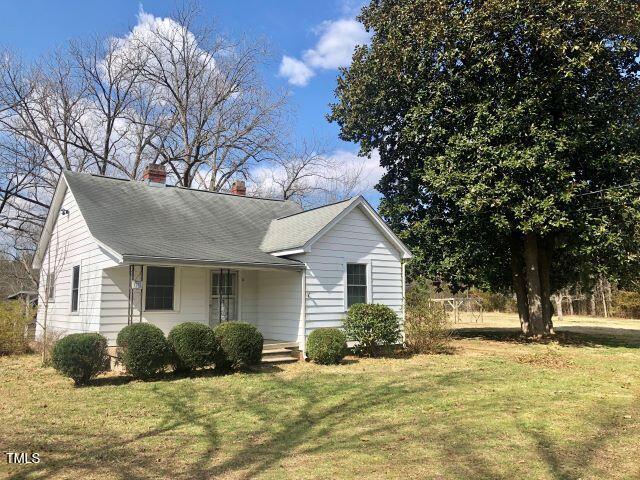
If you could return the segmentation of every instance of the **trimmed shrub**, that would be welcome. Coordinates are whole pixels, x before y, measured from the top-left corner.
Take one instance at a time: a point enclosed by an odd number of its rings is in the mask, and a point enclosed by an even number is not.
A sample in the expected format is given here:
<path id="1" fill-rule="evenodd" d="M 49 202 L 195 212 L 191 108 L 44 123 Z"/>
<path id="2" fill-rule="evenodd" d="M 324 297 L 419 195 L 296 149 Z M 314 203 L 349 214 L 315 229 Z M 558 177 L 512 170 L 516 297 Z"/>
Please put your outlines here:
<path id="1" fill-rule="evenodd" d="M 359 354 L 369 356 L 377 355 L 388 346 L 398 343 L 401 337 L 399 317 L 392 309 L 385 305 L 379 304 L 355 304 L 350 307 L 343 323 L 344 329 L 348 339 L 358 342 L 354 349 Z"/>
<path id="2" fill-rule="evenodd" d="M 211 366 L 220 361 L 221 357 L 221 352 L 220 345 L 216 336 L 211 328 L 205 324 L 192 322 L 187 322 L 175 326 L 170 332 L 167 338 L 169 344 L 172 349 L 176 370 L 192 370 Z"/>
<path id="3" fill-rule="evenodd" d="M 68 335 L 56 342 L 52 355 L 52 364 L 54 368 L 64 375 L 73 379 L 76 385 L 80 385 L 85 384 L 99 373 L 108 370 L 109 364 L 109 358 L 107 354 L 107 341 L 105 337 L 97 333 L 79 333 Z"/>
<path id="4" fill-rule="evenodd" d="M 214 332 L 220 344 L 222 352 L 221 362 L 216 366 L 222 370 L 235 369 L 240 369 L 251 366 L 258 365 L 261 361 L 263 345 L 263 336 L 254 326 L 247 323 L 237 322 L 225 322 L 214 328 Z"/>
<path id="5" fill-rule="evenodd" d="M 117 344 L 119 348 L 119 356 L 126 369 L 134 378 L 145 379 L 152 377 L 162 370 L 166 366 L 170 359 L 170 349 L 161 329 L 154 325 L 147 323 L 136 323 L 123 328 L 119 333 L 117 339 Z"/>
<path id="6" fill-rule="evenodd" d="M 307 339 L 307 356 L 313 361 L 320 364 L 338 364 L 344 358 L 347 349 L 346 336 L 342 331 L 336 328 L 320 328 L 313 331 Z"/>

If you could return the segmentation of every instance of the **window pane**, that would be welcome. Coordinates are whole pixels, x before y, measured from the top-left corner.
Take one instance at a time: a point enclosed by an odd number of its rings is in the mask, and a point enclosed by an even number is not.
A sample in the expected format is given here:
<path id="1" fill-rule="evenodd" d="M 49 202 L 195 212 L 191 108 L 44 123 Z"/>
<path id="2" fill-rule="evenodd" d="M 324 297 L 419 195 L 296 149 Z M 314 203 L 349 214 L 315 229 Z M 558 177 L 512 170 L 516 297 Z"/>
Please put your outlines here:
<path id="1" fill-rule="evenodd" d="M 171 267 L 147 267 L 147 277 L 145 297 L 145 308 L 149 310 L 172 310 L 173 308 L 175 269 Z"/>
<path id="2" fill-rule="evenodd" d="M 366 285 L 366 265 L 362 264 L 347 264 L 347 281 L 348 285 Z"/>
<path id="3" fill-rule="evenodd" d="M 52 273 L 48 273 L 46 282 L 48 290 L 47 295 L 47 300 L 51 302 L 55 301 L 55 287 L 54 276 Z"/>
<path id="4" fill-rule="evenodd" d="M 79 282 L 80 267 L 74 265 L 72 275 L 72 286 L 71 311 L 75 313 L 78 309 Z"/>
<path id="5" fill-rule="evenodd" d="M 347 264 L 347 308 L 354 304 L 361 303 L 366 303 L 367 299 L 367 283 L 366 264 Z"/>
<path id="6" fill-rule="evenodd" d="M 366 286 L 348 286 L 347 289 L 348 298 L 347 305 L 349 307 L 354 304 L 362 303 L 366 303 Z"/>

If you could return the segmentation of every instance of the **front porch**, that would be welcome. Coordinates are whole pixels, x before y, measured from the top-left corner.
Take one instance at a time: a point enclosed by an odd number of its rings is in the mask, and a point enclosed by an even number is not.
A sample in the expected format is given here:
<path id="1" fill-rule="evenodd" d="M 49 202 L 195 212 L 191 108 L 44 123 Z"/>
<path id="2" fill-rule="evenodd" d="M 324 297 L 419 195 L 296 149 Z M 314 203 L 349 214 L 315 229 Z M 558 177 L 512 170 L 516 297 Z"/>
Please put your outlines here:
<path id="1" fill-rule="evenodd" d="M 265 339 L 265 350 L 273 356 L 289 353 L 293 350 L 302 349 L 304 341 L 303 280 L 304 269 L 262 268 L 224 268 L 207 266 L 175 265 L 123 265 L 105 269 L 103 275 L 100 320 L 100 330 L 114 346 L 119 329 L 130 323 L 144 321 L 155 324 L 167 334 L 175 325 L 185 322 L 205 323 L 213 327 L 224 321 L 240 321 L 254 324 Z"/>

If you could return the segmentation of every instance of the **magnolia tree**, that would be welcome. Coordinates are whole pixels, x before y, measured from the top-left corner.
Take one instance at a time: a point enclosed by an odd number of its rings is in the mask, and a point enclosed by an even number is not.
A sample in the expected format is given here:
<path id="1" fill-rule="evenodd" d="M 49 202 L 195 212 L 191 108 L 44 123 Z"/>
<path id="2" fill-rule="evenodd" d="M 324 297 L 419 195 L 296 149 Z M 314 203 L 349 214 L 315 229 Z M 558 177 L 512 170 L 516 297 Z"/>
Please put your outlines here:
<path id="1" fill-rule="evenodd" d="M 580 2 L 554 2 L 510 0 L 481 2 L 430 0 L 376 0 L 363 9 L 360 19 L 373 36 L 370 45 L 357 48 L 351 66 L 340 75 L 330 118 L 340 125 L 342 139 L 359 142 L 364 155 L 376 149 L 387 172 L 377 187 L 384 196 L 380 209 L 392 225 L 413 248 L 415 259 L 410 272 L 444 277 L 455 289 L 473 285 L 497 290 L 510 288 L 517 296 L 522 331 L 530 337 L 552 333 L 550 294 L 568 285 L 592 282 L 600 273 L 623 283 L 637 275 L 639 254 L 640 166 L 640 7 L 636 1 L 587 0 Z"/>

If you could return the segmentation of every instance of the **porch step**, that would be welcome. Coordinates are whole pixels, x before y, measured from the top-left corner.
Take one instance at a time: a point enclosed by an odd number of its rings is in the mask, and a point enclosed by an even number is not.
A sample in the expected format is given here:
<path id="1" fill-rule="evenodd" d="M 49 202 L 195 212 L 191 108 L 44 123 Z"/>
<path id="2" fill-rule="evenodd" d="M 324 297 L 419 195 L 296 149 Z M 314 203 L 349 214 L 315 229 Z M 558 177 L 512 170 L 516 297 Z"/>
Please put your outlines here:
<path id="1" fill-rule="evenodd" d="M 271 340 L 265 342 L 262 351 L 262 362 L 271 364 L 276 363 L 285 363 L 298 361 L 300 357 L 298 342 L 293 342 L 275 341 Z"/>
<path id="2" fill-rule="evenodd" d="M 262 359 L 262 363 L 283 363 L 296 362 L 300 359 L 291 355 L 273 355 L 265 356 L 263 355 Z"/>
<path id="3" fill-rule="evenodd" d="M 289 349 L 298 349 L 298 342 L 292 342 L 280 341 L 282 342 L 268 340 L 264 342 L 263 350 L 282 349 L 284 348 Z"/>
<path id="4" fill-rule="evenodd" d="M 292 349 L 282 348 L 263 348 L 262 353 L 263 357 L 269 355 L 278 355 L 282 354 L 289 355 L 292 353 Z"/>

